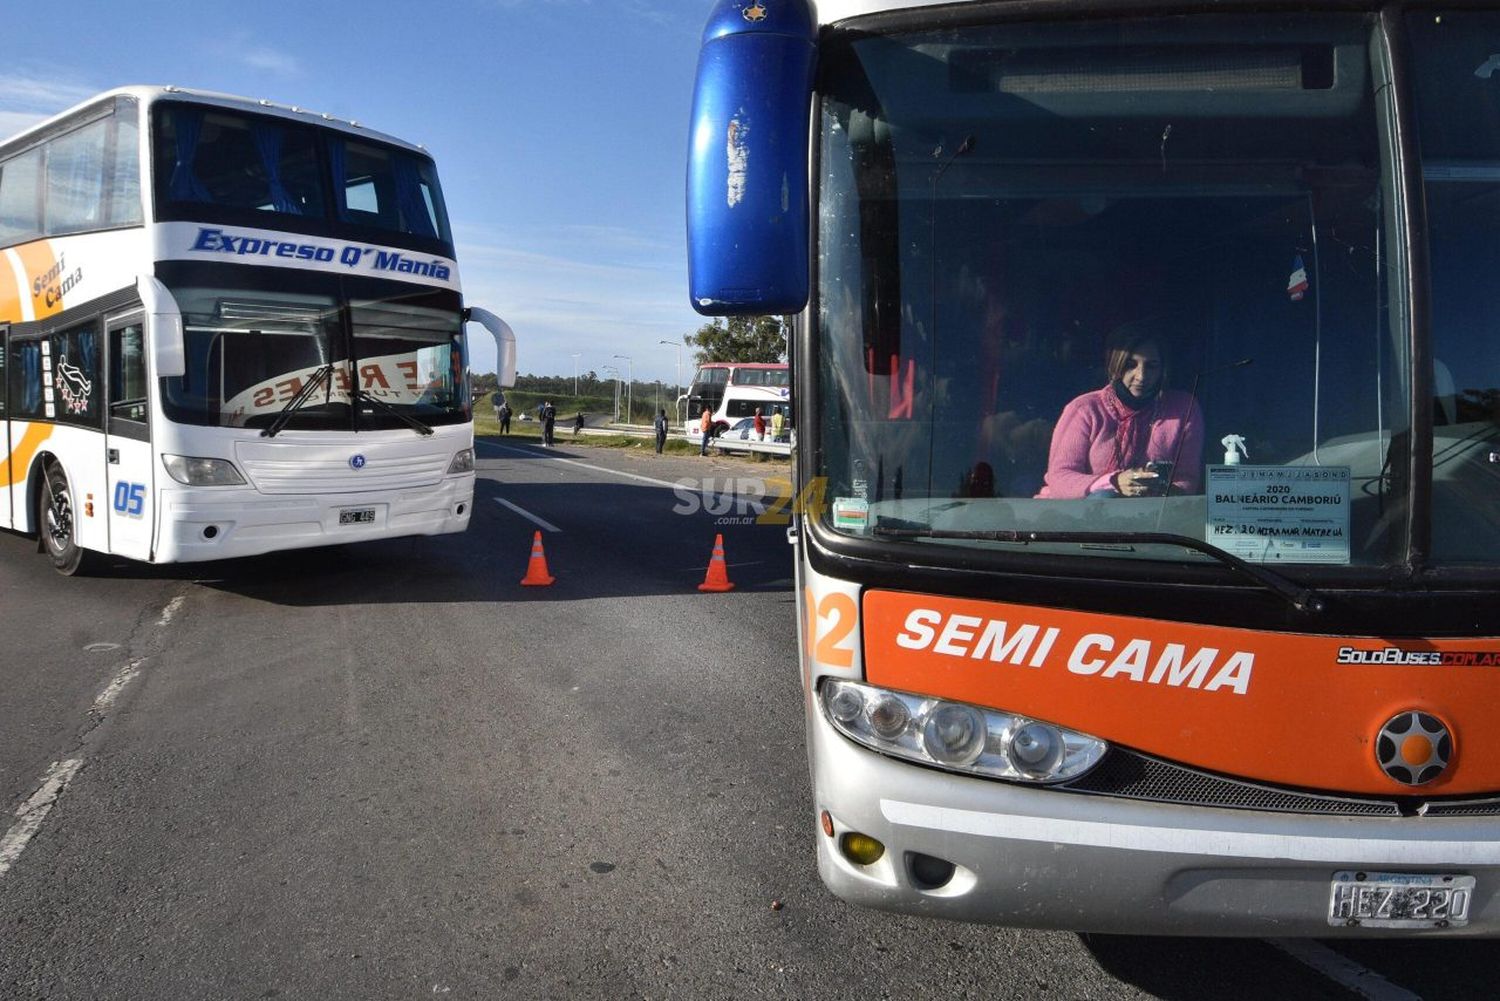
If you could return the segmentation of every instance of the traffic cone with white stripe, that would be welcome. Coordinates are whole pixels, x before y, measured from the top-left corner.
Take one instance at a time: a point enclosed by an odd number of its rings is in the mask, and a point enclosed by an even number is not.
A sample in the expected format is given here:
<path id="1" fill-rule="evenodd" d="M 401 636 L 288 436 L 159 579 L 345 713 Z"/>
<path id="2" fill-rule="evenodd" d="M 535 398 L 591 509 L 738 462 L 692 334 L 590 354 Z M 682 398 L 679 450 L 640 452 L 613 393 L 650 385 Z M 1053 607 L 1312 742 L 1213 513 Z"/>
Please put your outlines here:
<path id="1" fill-rule="evenodd" d="M 734 584 L 729 581 L 727 574 L 727 567 L 724 551 L 722 534 L 716 534 L 713 550 L 704 582 L 698 586 L 699 591 L 710 592 L 726 592 L 734 589 Z"/>
<path id="2" fill-rule="evenodd" d="M 520 583 L 524 586 L 548 586 L 554 583 L 555 578 L 550 575 L 546 562 L 542 540 L 542 533 L 538 530 L 534 535 L 527 573 Z"/>

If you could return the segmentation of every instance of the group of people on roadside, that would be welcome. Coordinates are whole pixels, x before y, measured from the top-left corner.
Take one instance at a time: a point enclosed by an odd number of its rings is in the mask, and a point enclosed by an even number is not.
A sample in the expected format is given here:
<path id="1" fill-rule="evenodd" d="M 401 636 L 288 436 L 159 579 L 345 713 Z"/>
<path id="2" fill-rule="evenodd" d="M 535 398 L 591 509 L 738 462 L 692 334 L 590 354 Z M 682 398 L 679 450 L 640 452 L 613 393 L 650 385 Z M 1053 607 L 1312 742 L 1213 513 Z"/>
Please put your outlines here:
<path id="1" fill-rule="evenodd" d="M 557 411 L 551 400 L 545 400 L 537 407 L 537 417 L 542 429 L 542 443 L 544 447 L 551 447 L 554 443 L 554 434 Z M 492 401 L 496 418 L 502 435 L 509 434 L 513 411 L 505 397 L 498 391 L 493 394 Z M 584 425 L 584 415 L 580 411 L 575 420 L 575 438 Z"/>
<path id="2" fill-rule="evenodd" d="M 787 420 L 781 407 L 775 407 L 768 422 L 761 408 L 755 408 L 753 432 L 758 440 L 765 441 L 768 429 L 773 441 L 782 441 Z M 537 414 L 542 430 L 542 446 L 549 447 L 553 446 L 556 415 L 556 408 L 550 400 L 545 400 L 537 407 Z M 494 392 L 492 399 L 495 414 L 502 435 L 509 434 L 513 411 L 505 397 L 499 392 Z M 670 423 L 664 408 L 660 408 L 653 422 L 656 454 L 662 454 L 670 429 Z M 709 441 L 713 438 L 713 412 L 705 407 L 700 418 L 702 436 L 701 455 L 706 455 Z M 585 415 L 580 411 L 575 417 L 573 431 L 575 439 L 585 427 Z"/>

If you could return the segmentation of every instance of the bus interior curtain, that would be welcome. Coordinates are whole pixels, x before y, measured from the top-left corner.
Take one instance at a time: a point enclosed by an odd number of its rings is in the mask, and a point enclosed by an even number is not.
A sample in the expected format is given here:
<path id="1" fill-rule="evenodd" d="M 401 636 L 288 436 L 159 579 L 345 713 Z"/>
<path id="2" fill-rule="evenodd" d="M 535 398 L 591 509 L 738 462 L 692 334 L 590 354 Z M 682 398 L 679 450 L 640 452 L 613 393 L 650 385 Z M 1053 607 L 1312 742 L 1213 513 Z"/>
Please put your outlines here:
<path id="1" fill-rule="evenodd" d="M 331 170 L 334 181 L 334 193 L 337 218 L 341 220 L 348 220 L 347 191 L 348 183 L 347 172 L 347 156 L 345 144 L 342 139 L 332 138 L 327 144 Z"/>
<path id="2" fill-rule="evenodd" d="M 175 136 L 175 161 L 169 184 L 169 194 L 173 201 L 212 202 L 211 196 L 193 172 L 193 163 L 202 129 L 204 114 L 201 110 L 183 107 L 174 109 L 172 116 Z"/>
<path id="3" fill-rule="evenodd" d="M 421 191 L 421 181 L 417 165 L 408 157 L 399 154 L 391 156 L 399 209 L 405 221 L 405 230 L 411 234 L 427 237 L 436 237 L 437 233 Z"/>
<path id="4" fill-rule="evenodd" d="M 281 176 L 281 153 L 283 142 L 283 131 L 278 125 L 256 122 L 251 125 L 253 140 L 262 162 L 269 189 L 271 203 L 275 211 L 295 215 L 302 214 L 300 208 L 290 195 Z"/>
<path id="5" fill-rule="evenodd" d="M 91 383 L 97 379 L 99 372 L 98 365 L 99 355 L 96 335 L 94 331 L 85 329 L 78 332 L 79 367 L 83 371 L 84 375 Z"/>

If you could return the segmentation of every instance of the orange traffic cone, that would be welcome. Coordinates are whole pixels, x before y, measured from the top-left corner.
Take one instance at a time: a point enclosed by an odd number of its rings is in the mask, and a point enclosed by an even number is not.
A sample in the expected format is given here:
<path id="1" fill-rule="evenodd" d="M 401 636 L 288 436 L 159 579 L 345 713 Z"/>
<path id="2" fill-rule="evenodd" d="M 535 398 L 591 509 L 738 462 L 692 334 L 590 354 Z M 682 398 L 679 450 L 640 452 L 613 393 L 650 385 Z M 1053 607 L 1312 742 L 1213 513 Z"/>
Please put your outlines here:
<path id="1" fill-rule="evenodd" d="M 726 592 L 734 589 L 734 584 L 728 580 L 722 534 L 716 534 L 713 550 L 704 582 L 698 586 L 698 590 L 706 592 Z"/>
<path id="2" fill-rule="evenodd" d="M 535 531 L 530 558 L 526 575 L 520 583 L 524 586 L 547 586 L 553 584 L 556 579 L 549 574 L 542 542 L 542 535 L 541 531 Z"/>

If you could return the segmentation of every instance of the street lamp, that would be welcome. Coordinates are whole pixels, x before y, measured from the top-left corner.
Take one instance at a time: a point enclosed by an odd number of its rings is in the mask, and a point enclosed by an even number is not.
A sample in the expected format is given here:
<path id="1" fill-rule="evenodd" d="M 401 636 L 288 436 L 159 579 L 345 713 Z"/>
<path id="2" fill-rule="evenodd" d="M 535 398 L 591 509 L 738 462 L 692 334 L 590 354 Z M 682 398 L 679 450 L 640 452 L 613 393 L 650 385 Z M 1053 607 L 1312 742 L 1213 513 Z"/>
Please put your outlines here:
<path id="1" fill-rule="evenodd" d="M 574 392 L 575 400 L 578 396 L 578 359 L 582 356 L 578 353 L 573 353 L 571 357 L 574 359 Z"/>
<path id="2" fill-rule="evenodd" d="M 614 423 L 619 423 L 619 373 L 617 367 L 609 365 L 601 366 L 601 370 L 607 373 L 614 373 L 614 380 L 616 384 L 614 388 Z"/>
<path id="3" fill-rule="evenodd" d="M 682 349 L 686 346 L 683 342 L 675 340 L 659 340 L 659 344 L 673 346 L 676 350 L 677 377 L 674 389 L 674 416 L 677 410 L 677 403 L 682 394 L 681 364 L 682 356 Z M 685 422 L 685 415 L 681 418 Z"/>
<path id="4" fill-rule="evenodd" d="M 629 356 L 617 354 L 613 358 L 626 360 L 628 365 L 629 381 L 627 384 L 627 395 L 626 418 L 628 424 L 632 418 L 632 409 L 631 405 L 632 401 L 633 381 L 633 359 Z"/>

